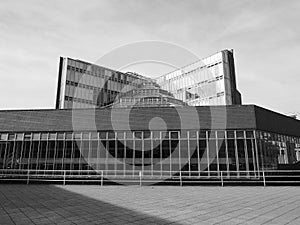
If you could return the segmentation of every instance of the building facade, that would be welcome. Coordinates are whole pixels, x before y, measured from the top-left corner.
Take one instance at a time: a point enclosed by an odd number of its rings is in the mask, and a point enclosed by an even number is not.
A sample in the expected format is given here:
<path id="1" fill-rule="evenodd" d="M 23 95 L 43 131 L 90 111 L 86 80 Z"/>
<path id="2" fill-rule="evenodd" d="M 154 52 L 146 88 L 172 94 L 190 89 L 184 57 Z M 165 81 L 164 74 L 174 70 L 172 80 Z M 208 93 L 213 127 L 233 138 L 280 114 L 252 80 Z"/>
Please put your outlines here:
<path id="1" fill-rule="evenodd" d="M 154 81 L 148 81 L 141 84 L 136 88 L 118 95 L 113 103 L 109 107 L 127 108 L 136 107 L 168 107 L 183 106 L 187 106 L 187 103 L 175 98 L 171 93 L 167 91 L 160 88 L 158 84 Z"/>
<path id="2" fill-rule="evenodd" d="M 183 101 L 193 106 L 210 105 L 227 105 L 242 104 L 241 96 L 236 86 L 236 81 L 233 51 L 223 50 L 213 55 L 162 76 L 157 79 L 157 83 L 164 89 L 172 93 L 174 97 Z"/>
<path id="3" fill-rule="evenodd" d="M 241 104 L 241 96 L 236 87 L 236 82 L 233 52 L 228 50 L 224 50 L 211 56 L 175 71 L 162 76 L 156 79 L 152 79 L 133 73 L 124 73 L 79 60 L 75 60 L 70 58 L 60 57 L 58 78 L 58 82 L 56 104 L 56 109 L 71 108 L 83 108 L 102 107 L 112 104 L 116 99 L 119 94 L 125 93 L 136 88 L 140 85 L 150 80 L 154 81 L 164 90 L 172 94 L 174 98 L 184 102 L 188 105 L 196 106 L 207 105 L 228 105 Z"/>
<path id="4" fill-rule="evenodd" d="M 117 71 L 93 64 L 79 60 L 75 60 L 70 58 L 60 57 L 59 66 L 58 81 L 56 102 L 55 104 L 56 109 L 73 108 L 87 108 L 100 107 L 112 104 L 119 93 L 128 91 L 135 88 L 147 79 L 146 78 L 134 73 L 122 73 Z"/>
<path id="5" fill-rule="evenodd" d="M 276 170 L 281 164 L 288 164 L 292 165 L 300 160 L 300 121 L 253 105 L 231 106 L 195 107 L 200 124 L 196 124 L 193 118 L 187 119 L 183 128 L 177 110 L 173 107 L 158 107 L 125 109 L 121 108 L 115 109 L 119 115 L 130 113 L 130 130 L 114 130 L 111 114 L 113 109 L 79 109 L 83 116 L 94 110 L 96 129 L 92 131 L 87 123 L 81 123 L 81 130 L 75 130 L 72 121 L 74 110 L 10 110 L 0 111 L 0 170 L 12 169 L 22 171 L 30 170 L 32 174 L 38 175 L 42 174 L 51 176 L 66 170 L 71 175 L 79 175 L 101 170 L 105 176 L 137 176 L 141 173 L 150 177 L 163 176 L 171 176 L 181 173 L 187 176 L 218 176 L 221 171 L 223 175 L 230 177 L 249 176 L 257 176 L 261 170 Z M 166 123 L 166 130 L 149 130 L 149 122 L 158 117 Z M 212 127 L 213 113 L 217 118 L 221 118 L 226 111 L 226 127 L 218 123 Z M 159 127 L 161 122 L 157 119 L 155 126 Z"/>

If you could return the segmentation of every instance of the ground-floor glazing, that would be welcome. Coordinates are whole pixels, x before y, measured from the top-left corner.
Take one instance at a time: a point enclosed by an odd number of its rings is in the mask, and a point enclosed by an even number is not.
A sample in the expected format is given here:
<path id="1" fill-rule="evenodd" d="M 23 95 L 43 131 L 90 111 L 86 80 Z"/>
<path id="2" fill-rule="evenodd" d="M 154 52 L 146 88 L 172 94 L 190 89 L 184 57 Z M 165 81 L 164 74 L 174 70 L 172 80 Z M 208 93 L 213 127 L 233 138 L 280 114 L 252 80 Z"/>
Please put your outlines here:
<path id="1" fill-rule="evenodd" d="M 19 133 L 0 133 L 0 169 L 31 170 L 31 174 L 45 172 L 49 173 L 59 170 L 67 170 L 69 174 L 81 174 L 85 171 L 102 170 L 104 175 L 136 175 L 140 173 L 151 176 L 168 175 L 172 176 L 181 172 L 189 176 L 211 176 L 221 173 L 228 176 L 236 176 L 241 174 L 256 175 L 262 170 L 277 169 L 279 164 L 291 164 L 299 160 L 300 150 L 300 138 L 291 137 L 267 132 L 251 130 L 213 130 L 149 131 L 110 131 L 88 132 L 63 132 Z"/>

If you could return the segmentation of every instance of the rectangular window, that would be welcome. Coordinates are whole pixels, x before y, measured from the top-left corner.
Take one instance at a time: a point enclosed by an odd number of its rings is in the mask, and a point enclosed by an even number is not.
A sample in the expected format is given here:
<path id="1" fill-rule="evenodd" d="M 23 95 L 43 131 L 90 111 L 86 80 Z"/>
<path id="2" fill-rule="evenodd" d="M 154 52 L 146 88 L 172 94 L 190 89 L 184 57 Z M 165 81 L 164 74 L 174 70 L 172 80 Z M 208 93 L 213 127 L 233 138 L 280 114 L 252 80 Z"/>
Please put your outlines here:
<path id="1" fill-rule="evenodd" d="M 8 140 L 14 140 L 15 138 L 15 134 L 9 134 L 8 136 Z"/>
<path id="2" fill-rule="evenodd" d="M 43 140 L 47 140 L 48 136 L 48 133 L 42 133 L 41 138 Z"/>
<path id="3" fill-rule="evenodd" d="M 227 131 L 227 138 L 235 138 L 234 131 Z"/>
<path id="4" fill-rule="evenodd" d="M 8 136 L 8 134 L 0 134 L 0 140 L 7 140 Z"/>
<path id="5" fill-rule="evenodd" d="M 115 139 L 115 132 L 113 131 L 109 131 L 108 134 L 108 139 Z"/>
<path id="6" fill-rule="evenodd" d="M 246 138 L 254 138 L 254 136 L 253 131 L 246 131 Z"/>
<path id="7" fill-rule="evenodd" d="M 189 131 L 189 138 L 193 138 L 193 139 L 197 138 L 197 131 Z"/>
<path id="8" fill-rule="evenodd" d="M 239 138 L 244 138 L 244 131 L 236 131 L 236 137 Z"/>
<path id="9" fill-rule="evenodd" d="M 178 139 L 178 135 L 179 137 L 178 133 L 180 132 L 175 131 L 177 132 L 171 132 L 171 139 Z"/>
<path id="10" fill-rule="evenodd" d="M 100 139 L 106 140 L 105 139 L 107 138 L 106 135 L 108 133 L 104 132 L 99 132 Z"/>
<path id="11" fill-rule="evenodd" d="M 143 139 L 143 132 L 139 131 L 135 131 L 134 133 L 134 137 L 137 139 Z"/>
<path id="12" fill-rule="evenodd" d="M 206 139 L 206 131 L 202 130 L 200 130 L 199 133 L 199 138 L 202 139 Z"/>

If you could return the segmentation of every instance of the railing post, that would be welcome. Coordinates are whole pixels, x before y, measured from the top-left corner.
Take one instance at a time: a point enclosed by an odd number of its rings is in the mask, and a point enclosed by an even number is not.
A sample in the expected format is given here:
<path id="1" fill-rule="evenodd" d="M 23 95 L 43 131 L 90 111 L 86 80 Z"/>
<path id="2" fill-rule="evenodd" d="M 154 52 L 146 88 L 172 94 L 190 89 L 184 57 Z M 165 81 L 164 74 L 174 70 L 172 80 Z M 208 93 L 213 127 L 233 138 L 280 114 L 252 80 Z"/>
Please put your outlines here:
<path id="1" fill-rule="evenodd" d="M 101 188 L 103 185 L 103 171 L 101 171 Z"/>
<path id="2" fill-rule="evenodd" d="M 63 181 L 63 185 L 66 185 L 66 170 L 64 170 Z"/>
<path id="3" fill-rule="evenodd" d="M 142 171 L 139 171 L 140 183 L 140 187 L 142 187 Z"/>
<path id="4" fill-rule="evenodd" d="M 263 172 L 263 182 L 265 188 L 266 186 L 266 182 L 265 175 L 265 171 L 261 171 Z"/>
<path id="5" fill-rule="evenodd" d="M 182 186 L 182 178 L 181 169 L 180 172 L 180 186 Z"/>
<path id="6" fill-rule="evenodd" d="M 27 176 L 27 186 L 29 184 L 30 178 L 30 169 L 28 169 Z"/>
<path id="7" fill-rule="evenodd" d="M 221 172 L 221 184 L 223 188 L 224 186 L 223 175 L 223 171 L 219 171 Z"/>

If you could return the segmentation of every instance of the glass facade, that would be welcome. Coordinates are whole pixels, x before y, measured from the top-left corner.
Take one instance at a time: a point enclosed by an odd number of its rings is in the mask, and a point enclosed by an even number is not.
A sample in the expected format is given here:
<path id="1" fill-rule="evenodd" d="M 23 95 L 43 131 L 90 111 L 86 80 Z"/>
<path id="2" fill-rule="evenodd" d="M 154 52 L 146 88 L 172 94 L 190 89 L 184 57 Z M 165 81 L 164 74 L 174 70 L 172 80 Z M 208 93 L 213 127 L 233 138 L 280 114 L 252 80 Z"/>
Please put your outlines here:
<path id="1" fill-rule="evenodd" d="M 150 80 L 141 84 L 136 88 L 124 93 L 120 93 L 112 105 L 112 107 L 118 108 L 135 107 L 162 107 L 187 106 L 187 104 L 175 98 L 174 98 L 172 94 L 162 89 L 157 85 L 155 81 Z"/>
<path id="2" fill-rule="evenodd" d="M 155 80 L 161 89 L 172 94 L 173 98 L 192 106 L 211 105 L 224 105 L 241 104 L 241 98 L 239 93 L 236 88 L 235 72 L 232 52 L 225 50 L 211 56 L 175 71 L 159 77 Z M 60 57 L 60 63 L 58 86 L 56 104 L 56 108 L 87 108 L 100 107 L 112 104 L 120 93 L 125 93 L 136 88 L 141 84 L 150 79 L 134 73 L 124 73 L 105 68 L 97 65 L 69 58 Z"/>
<path id="3" fill-rule="evenodd" d="M 71 174 L 79 174 L 88 170 L 102 170 L 105 175 L 129 175 L 138 176 L 137 172 L 142 171 L 144 175 L 155 176 L 168 175 L 172 176 L 180 171 L 187 176 L 218 176 L 220 172 L 229 177 L 248 176 L 256 176 L 260 170 L 276 170 L 279 164 L 290 164 L 299 161 L 300 138 L 292 137 L 260 131 L 248 130 L 186 130 L 182 131 L 122 131 L 80 132 L 76 133 L 70 132 L 30 133 L 0 133 L 0 169 L 32 170 L 39 174 L 46 170 L 48 175 L 58 170 L 67 170 Z"/>
<path id="4" fill-rule="evenodd" d="M 170 92 L 173 94 L 175 98 L 179 99 L 193 106 L 210 105 L 222 105 L 241 104 L 241 100 L 238 92 L 236 88 L 235 76 L 233 64 L 233 56 L 231 52 L 227 50 L 225 50 L 187 66 L 162 76 L 157 79 L 157 83 L 161 86 L 161 88 Z"/>
<path id="5" fill-rule="evenodd" d="M 113 103 L 120 92 L 125 92 L 135 88 L 140 84 L 145 81 L 146 78 L 134 73 L 123 73 L 85 62 L 68 58 L 60 58 L 62 66 L 59 76 L 60 76 L 58 87 L 59 91 L 57 97 L 56 108 L 88 108 L 105 106 Z"/>

